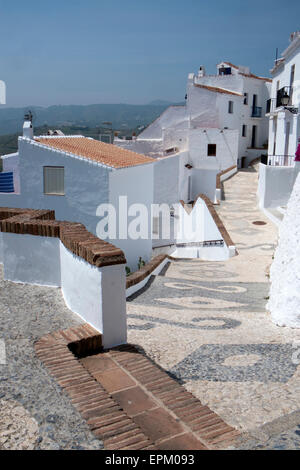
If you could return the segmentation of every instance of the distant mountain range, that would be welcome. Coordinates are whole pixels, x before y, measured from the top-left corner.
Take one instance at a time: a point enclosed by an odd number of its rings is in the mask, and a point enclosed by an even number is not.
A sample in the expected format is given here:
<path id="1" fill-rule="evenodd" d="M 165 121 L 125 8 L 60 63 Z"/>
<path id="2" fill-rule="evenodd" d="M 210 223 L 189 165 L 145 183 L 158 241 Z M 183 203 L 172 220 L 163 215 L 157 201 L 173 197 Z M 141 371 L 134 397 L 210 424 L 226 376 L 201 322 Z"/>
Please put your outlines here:
<path id="1" fill-rule="evenodd" d="M 103 125 L 104 122 L 111 122 L 113 129 L 123 130 L 136 128 L 147 125 L 159 116 L 169 105 L 183 103 L 173 103 L 161 100 L 156 100 L 146 105 L 110 104 L 80 105 L 64 105 L 44 107 L 29 106 L 25 108 L 0 108 L 0 135 L 14 134 L 21 132 L 25 113 L 30 109 L 33 113 L 34 117 L 34 126 L 46 126 L 56 128 L 71 126 L 77 126 L 93 128 Z"/>

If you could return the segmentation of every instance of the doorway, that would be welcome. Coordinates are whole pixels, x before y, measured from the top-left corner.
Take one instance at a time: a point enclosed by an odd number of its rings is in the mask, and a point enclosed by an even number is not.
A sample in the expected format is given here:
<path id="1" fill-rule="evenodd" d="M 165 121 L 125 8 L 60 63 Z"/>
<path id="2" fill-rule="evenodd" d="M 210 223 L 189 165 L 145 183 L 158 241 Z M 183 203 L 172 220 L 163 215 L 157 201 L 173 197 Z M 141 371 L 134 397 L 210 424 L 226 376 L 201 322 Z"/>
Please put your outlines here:
<path id="1" fill-rule="evenodd" d="M 252 133 L 251 144 L 251 148 L 255 148 L 256 146 L 256 131 L 257 127 L 258 126 L 254 125 L 252 127 Z"/>
<path id="2" fill-rule="evenodd" d="M 288 158 L 289 152 L 289 145 L 290 127 L 290 122 L 288 121 L 286 122 L 285 131 L 285 142 L 284 159 L 284 165 L 288 165 L 288 164 L 289 156 Z"/>

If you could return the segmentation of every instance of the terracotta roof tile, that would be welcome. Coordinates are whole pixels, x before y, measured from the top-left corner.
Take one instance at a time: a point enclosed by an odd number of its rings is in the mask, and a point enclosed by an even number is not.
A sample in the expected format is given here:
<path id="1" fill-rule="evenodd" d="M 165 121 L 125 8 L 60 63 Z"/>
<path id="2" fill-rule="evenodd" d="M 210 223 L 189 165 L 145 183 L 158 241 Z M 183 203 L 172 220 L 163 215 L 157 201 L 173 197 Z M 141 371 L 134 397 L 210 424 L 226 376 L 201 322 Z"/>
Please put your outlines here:
<path id="1" fill-rule="evenodd" d="M 254 74 L 250 73 L 251 74 L 247 74 L 240 72 L 239 73 L 239 74 L 246 77 L 258 79 L 270 82 L 272 82 L 272 80 L 271 78 L 258 76 Z M 236 69 L 239 69 L 239 67 L 229 62 L 226 61 L 222 62 Z"/>
<path id="2" fill-rule="evenodd" d="M 196 87 L 203 88 L 213 92 L 215 92 L 232 95 L 239 96 L 243 96 L 241 93 L 217 87 L 207 86 L 208 85 L 195 84 Z"/>
<path id="3" fill-rule="evenodd" d="M 84 137 L 58 137 L 54 138 L 42 137 L 37 137 L 35 141 L 53 148 L 86 158 L 86 159 L 98 162 L 113 168 L 123 168 L 155 162 L 153 158 L 130 151 L 111 144 L 107 144 L 96 140 Z"/>
<path id="4" fill-rule="evenodd" d="M 239 74 L 246 77 L 251 78 L 257 79 L 269 82 L 272 82 L 272 79 L 270 78 L 265 77 L 261 77 L 251 73 L 250 74 L 246 74 L 241 72 L 239 72 Z"/>
<path id="5" fill-rule="evenodd" d="M 226 61 L 224 61 L 220 63 L 225 63 L 225 64 L 230 66 L 236 69 L 240 68 L 239 67 L 235 65 L 230 62 Z"/>

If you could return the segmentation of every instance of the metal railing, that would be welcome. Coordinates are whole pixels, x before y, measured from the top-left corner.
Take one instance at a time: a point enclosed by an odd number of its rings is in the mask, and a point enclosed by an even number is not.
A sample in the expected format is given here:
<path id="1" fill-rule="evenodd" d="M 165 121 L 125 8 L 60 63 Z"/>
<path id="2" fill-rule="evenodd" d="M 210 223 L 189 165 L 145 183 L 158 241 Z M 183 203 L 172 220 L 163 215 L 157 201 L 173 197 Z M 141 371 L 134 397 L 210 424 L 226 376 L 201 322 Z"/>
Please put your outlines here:
<path id="1" fill-rule="evenodd" d="M 253 106 L 252 109 L 251 117 L 258 118 L 262 117 L 262 107 Z"/>
<path id="2" fill-rule="evenodd" d="M 268 165 L 275 166 L 287 166 L 291 167 L 294 166 L 294 161 L 295 157 L 290 155 L 269 155 L 268 158 Z"/>
<path id="3" fill-rule="evenodd" d="M 152 247 L 156 249 L 158 248 L 171 247 L 173 246 L 182 248 L 183 247 L 201 247 L 224 246 L 224 241 L 225 240 L 222 239 L 218 240 L 209 240 L 201 242 L 196 242 L 172 243 L 163 244 L 158 246 L 157 246 Z"/>

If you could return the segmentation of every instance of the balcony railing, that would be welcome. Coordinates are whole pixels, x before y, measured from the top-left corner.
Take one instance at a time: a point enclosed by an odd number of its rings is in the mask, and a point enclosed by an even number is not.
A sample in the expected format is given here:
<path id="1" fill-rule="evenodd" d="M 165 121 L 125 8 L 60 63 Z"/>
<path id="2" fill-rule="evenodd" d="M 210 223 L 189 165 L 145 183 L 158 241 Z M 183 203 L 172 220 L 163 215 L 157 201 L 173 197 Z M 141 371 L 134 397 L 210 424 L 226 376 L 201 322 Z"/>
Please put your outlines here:
<path id="1" fill-rule="evenodd" d="M 290 155 L 269 155 L 268 158 L 268 165 L 275 166 L 287 166 L 291 167 L 294 166 L 294 161 L 295 157 Z"/>
<path id="2" fill-rule="evenodd" d="M 252 112 L 251 117 L 258 118 L 262 117 L 262 107 L 253 106 L 252 108 Z"/>

